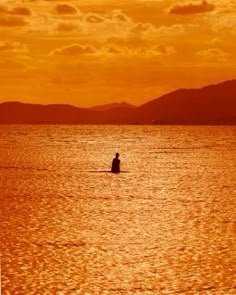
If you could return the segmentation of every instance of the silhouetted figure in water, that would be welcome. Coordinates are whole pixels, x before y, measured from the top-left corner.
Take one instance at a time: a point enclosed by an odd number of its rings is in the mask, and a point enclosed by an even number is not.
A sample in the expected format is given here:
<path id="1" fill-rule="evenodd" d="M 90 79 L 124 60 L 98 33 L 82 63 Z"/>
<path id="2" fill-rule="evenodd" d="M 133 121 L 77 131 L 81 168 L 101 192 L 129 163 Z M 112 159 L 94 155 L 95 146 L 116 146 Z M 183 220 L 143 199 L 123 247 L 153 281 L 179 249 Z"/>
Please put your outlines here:
<path id="1" fill-rule="evenodd" d="M 116 153 L 116 157 L 113 159 L 112 163 L 112 167 L 111 172 L 114 173 L 119 173 L 120 171 L 120 166 L 119 153 Z"/>

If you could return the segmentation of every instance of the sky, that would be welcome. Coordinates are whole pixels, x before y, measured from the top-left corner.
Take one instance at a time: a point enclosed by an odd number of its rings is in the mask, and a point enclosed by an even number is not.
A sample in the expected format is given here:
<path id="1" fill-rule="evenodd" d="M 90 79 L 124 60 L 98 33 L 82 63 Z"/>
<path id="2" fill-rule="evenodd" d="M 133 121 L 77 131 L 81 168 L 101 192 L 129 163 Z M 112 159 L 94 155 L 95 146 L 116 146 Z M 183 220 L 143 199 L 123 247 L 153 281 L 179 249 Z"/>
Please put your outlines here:
<path id="1" fill-rule="evenodd" d="M 236 0 L 211 0 L 207 1 L 191 0 L 71 0 L 64 1 L 50 0 L 0 0 L 0 102 L 13 101 L 47 104 L 56 103 L 71 104 L 82 107 L 125 101 L 135 105 L 139 105 L 178 88 L 192 88 L 236 78 Z"/>

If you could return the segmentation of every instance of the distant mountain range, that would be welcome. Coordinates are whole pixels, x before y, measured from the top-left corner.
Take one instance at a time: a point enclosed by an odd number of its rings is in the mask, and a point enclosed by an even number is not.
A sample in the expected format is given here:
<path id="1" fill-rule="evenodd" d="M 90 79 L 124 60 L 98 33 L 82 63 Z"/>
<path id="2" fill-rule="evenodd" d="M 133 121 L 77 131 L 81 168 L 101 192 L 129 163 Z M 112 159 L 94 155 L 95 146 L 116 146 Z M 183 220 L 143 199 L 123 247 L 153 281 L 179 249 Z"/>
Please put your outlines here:
<path id="1" fill-rule="evenodd" d="M 91 110 L 100 111 L 104 111 L 114 109 L 124 108 L 128 108 L 133 109 L 131 108 L 136 108 L 136 106 L 129 104 L 126 102 L 122 102 L 120 103 L 113 103 L 102 105 L 94 106 L 90 108 Z"/>
<path id="2" fill-rule="evenodd" d="M 93 107 L 88 109 L 75 107 L 70 105 L 58 104 L 45 105 L 33 104 L 28 104 L 17 102 L 7 102 L 0 104 L 0 123 L 25 124 L 170 124 L 178 124 L 225 125 L 236 125 L 236 80 L 230 80 L 219 84 L 207 86 L 199 89 L 180 89 L 162 96 L 138 107 L 130 105 L 124 102 Z"/>

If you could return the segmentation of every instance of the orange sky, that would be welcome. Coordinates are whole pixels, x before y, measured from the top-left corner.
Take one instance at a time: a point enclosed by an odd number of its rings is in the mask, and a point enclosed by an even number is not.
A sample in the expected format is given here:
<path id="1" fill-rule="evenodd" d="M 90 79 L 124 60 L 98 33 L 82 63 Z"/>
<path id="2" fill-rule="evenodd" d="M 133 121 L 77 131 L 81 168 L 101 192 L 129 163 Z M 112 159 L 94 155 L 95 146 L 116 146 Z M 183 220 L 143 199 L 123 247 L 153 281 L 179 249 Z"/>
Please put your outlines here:
<path id="1" fill-rule="evenodd" d="M 1 90 L 0 101 L 14 100 L 37 103 L 68 103 L 80 106 L 88 106 L 112 102 L 126 101 L 138 105 L 174 89 L 182 87 L 196 87 L 236 77 L 236 0 L 187 1 L 179 0 L 79 0 L 58 1 L 54 0 L 0 0 L 0 80 Z"/>

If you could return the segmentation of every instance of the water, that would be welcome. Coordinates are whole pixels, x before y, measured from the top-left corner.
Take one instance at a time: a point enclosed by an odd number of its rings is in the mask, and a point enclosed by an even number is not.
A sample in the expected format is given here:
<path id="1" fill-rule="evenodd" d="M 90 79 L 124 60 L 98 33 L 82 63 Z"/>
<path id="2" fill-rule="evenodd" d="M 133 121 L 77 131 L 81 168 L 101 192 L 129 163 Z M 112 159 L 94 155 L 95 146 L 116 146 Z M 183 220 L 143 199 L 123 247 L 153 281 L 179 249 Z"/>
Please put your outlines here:
<path id="1" fill-rule="evenodd" d="M 27 126 L 1 125 L 0 130 L 0 186 L 1 216 L 2 288 L 3 294 L 61 294 L 112 294 L 236 294 L 235 266 L 236 262 L 235 248 L 236 144 L 236 127 L 120 126 Z M 109 173 L 112 158 L 116 151 L 120 151 L 123 174 L 115 175 Z"/>

